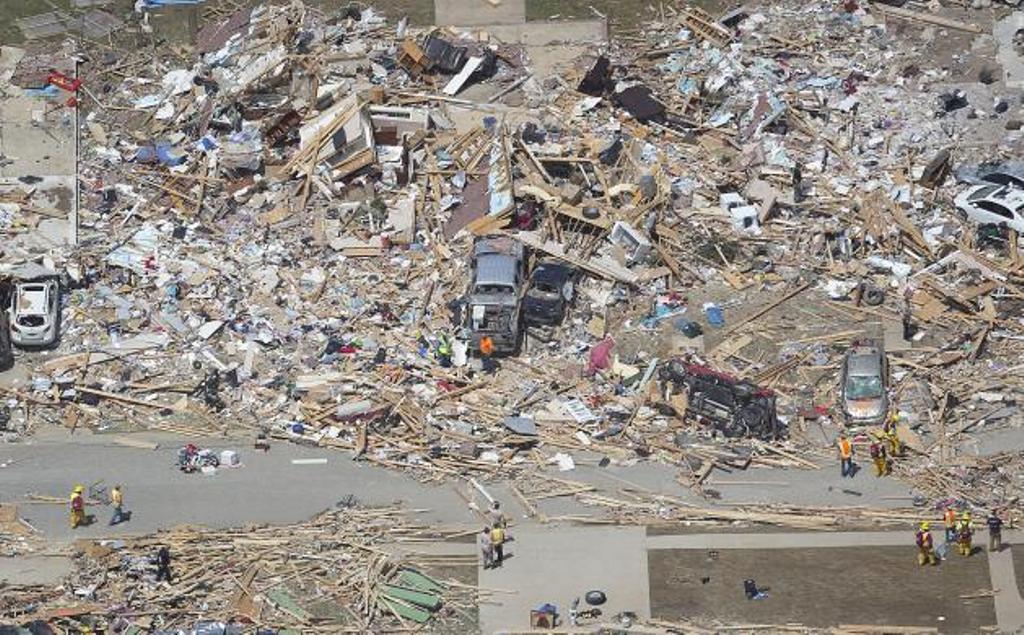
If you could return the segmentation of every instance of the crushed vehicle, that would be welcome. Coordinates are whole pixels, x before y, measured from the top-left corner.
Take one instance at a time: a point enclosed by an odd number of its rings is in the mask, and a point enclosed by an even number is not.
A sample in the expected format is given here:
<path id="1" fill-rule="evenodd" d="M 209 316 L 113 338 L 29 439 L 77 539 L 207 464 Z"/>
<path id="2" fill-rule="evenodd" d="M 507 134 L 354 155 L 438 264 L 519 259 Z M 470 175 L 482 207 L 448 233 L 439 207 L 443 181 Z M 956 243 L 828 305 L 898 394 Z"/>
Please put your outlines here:
<path id="1" fill-rule="evenodd" d="M 994 185 L 978 185 L 969 188 L 953 199 L 957 209 L 965 218 L 980 224 L 1011 228 L 1019 232 L 1024 232 L 1024 189 L 1009 185 L 1002 186 Z"/>
<path id="2" fill-rule="evenodd" d="M 518 351 L 521 341 L 521 313 L 524 285 L 526 254 L 523 244 L 509 237 L 499 236 L 491 236 L 478 238 L 473 247 L 471 268 L 472 274 L 471 283 L 466 296 L 463 318 L 471 348 L 479 353 L 481 339 L 489 337 L 496 353 L 513 354 Z"/>
<path id="3" fill-rule="evenodd" d="M 991 184 L 1013 186 L 1024 189 L 1024 161 L 1017 161 L 1004 161 L 974 165 L 963 165 L 953 170 L 957 180 L 970 185 L 982 185 Z"/>
<path id="4" fill-rule="evenodd" d="M 707 425 L 728 438 L 753 437 L 765 440 L 781 439 L 787 435 L 787 429 L 777 417 L 775 394 L 770 390 L 762 388 L 747 380 L 739 379 L 698 364 L 692 364 L 682 360 L 674 360 L 662 366 L 660 373 L 661 379 L 684 390 L 687 397 L 686 408 L 685 416 Z"/>
<path id="5" fill-rule="evenodd" d="M 876 425 L 883 422 L 888 410 L 888 369 L 885 354 L 882 348 L 869 342 L 857 342 L 847 350 L 843 361 L 840 384 L 841 401 L 844 418 L 848 425 Z"/>
<path id="6" fill-rule="evenodd" d="M 59 285 L 57 279 L 52 277 L 39 279 L 14 281 L 9 307 L 10 333 L 13 344 L 20 347 L 47 347 L 56 343 L 58 337 L 59 305 Z"/>
<path id="7" fill-rule="evenodd" d="M 524 321 L 528 324 L 539 326 L 561 324 L 574 295 L 574 288 L 577 272 L 575 268 L 553 259 L 545 259 L 538 262 L 531 273 L 523 304 Z"/>
<path id="8" fill-rule="evenodd" d="M 10 331 L 7 314 L 4 312 L 0 311 L 0 372 L 8 370 L 14 366 L 14 357 Z"/>

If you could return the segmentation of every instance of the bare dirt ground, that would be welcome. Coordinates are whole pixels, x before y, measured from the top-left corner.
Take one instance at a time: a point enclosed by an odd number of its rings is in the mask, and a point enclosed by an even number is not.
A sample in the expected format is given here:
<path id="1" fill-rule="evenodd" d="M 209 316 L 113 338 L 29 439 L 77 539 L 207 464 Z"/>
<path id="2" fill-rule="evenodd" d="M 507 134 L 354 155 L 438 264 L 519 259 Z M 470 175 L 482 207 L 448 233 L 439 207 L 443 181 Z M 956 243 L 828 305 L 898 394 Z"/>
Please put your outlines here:
<path id="1" fill-rule="evenodd" d="M 773 624 L 797 623 L 816 628 L 843 624 L 876 624 L 937 627 L 941 632 L 958 633 L 976 632 L 997 622 L 992 598 L 964 599 L 960 597 L 991 588 L 986 557 L 979 552 L 966 559 L 957 556 L 937 567 L 918 567 L 910 533 L 908 547 L 783 550 L 723 550 L 715 553 L 695 550 L 659 550 L 649 552 L 650 589 L 652 617 L 665 619 L 702 618 L 738 624 L 746 623 Z M 760 589 L 767 587 L 767 599 L 752 601 L 744 599 L 743 580 L 753 578 Z"/>

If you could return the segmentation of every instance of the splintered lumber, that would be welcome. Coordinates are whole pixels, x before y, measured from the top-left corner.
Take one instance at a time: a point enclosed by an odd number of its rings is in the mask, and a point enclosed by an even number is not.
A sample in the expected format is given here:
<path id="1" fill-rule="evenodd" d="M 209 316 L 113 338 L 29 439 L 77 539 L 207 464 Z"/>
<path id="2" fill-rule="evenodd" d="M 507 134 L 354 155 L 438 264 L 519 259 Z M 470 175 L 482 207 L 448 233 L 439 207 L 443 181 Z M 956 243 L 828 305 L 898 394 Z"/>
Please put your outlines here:
<path id="1" fill-rule="evenodd" d="M 123 395 L 91 388 L 84 386 L 76 386 L 77 391 L 103 398 L 124 403 L 152 408 L 181 411 L 184 409 L 171 405 L 157 402 L 153 402 L 137 399 Z"/>
<path id="2" fill-rule="evenodd" d="M 602 278 L 622 282 L 628 284 L 635 284 L 638 276 L 630 270 L 614 262 L 585 259 L 566 253 L 558 248 L 557 244 L 546 242 L 535 235 L 527 232 L 521 232 L 515 235 L 516 239 L 535 250 L 543 252 L 548 255 L 567 262 Z"/>
<path id="3" fill-rule="evenodd" d="M 116 550 L 88 541 L 81 541 L 82 558 L 75 558 L 75 578 L 85 584 L 99 582 L 87 608 L 64 608 L 74 600 L 74 588 L 38 601 L 40 615 L 52 611 L 72 611 L 67 615 L 149 615 L 166 619 L 183 612 L 215 616 L 222 620 L 240 614 L 254 621 L 303 632 L 398 632 L 405 624 L 400 619 L 429 622 L 453 633 L 459 629 L 444 623 L 450 616 L 438 612 L 442 604 L 454 607 L 468 602 L 476 587 L 453 588 L 420 572 L 412 563 L 461 566 L 460 557 L 405 553 L 399 546 L 399 540 L 433 540 L 440 543 L 464 532 L 433 530 L 408 521 L 406 512 L 393 507 L 365 508 L 356 506 L 332 509 L 305 522 L 281 526 L 248 526 L 243 528 L 214 530 L 183 525 L 153 535 L 124 537 L 124 546 Z M 171 570 L 175 577 L 173 591 L 154 580 L 154 569 L 148 562 L 162 544 L 168 546 L 172 554 Z M 358 630 L 344 614 L 345 607 L 360 606 L 363 612 Z M 321 609 L 332 602 L 336 609 L 326 618 Z M 129 570 L 123 564 L 125 558 L 136 564 Z M 5 597 L 15 592 L 5 588 Z"/>
<path id="4" fill-rule="evenodd" d="M 839 633 L 858 634 L 878 634 L 876 635 L 901 634 L 935 633 L 939 632 L 937 627 L 913 626 L 902 626 L 859 624 L 842 624 L 837 627 Z"/>
<path id="5" fill-rule="evenodd" d="M 122 436 L 118 436 L 113 439 L 114 443 L 122 446 L 148 450 L 155 450 L 159 448 L 159 444 L 138 439 Z"/>
<path id="6" fill-rule="evenodd" d="M 811 286 L 813 282 L 806 282 L 799 285 L 785 294 L 729 328 L 723 334 L 723 338 L 730 335 L 751 322 L 761 317 L 787 301 L 803 292 Z"/>
<path id="7" fill-rule="evenodd" d="M 892 16 L 919 22 L 923 22 L 976 34 L 980 34 L 984 31 L 978 26 L 939 16 L 932 14 L 922 13 L 899 7 L 878 3 L 872 3 L 871 8 L 881 12 L 887 16 Z"/>

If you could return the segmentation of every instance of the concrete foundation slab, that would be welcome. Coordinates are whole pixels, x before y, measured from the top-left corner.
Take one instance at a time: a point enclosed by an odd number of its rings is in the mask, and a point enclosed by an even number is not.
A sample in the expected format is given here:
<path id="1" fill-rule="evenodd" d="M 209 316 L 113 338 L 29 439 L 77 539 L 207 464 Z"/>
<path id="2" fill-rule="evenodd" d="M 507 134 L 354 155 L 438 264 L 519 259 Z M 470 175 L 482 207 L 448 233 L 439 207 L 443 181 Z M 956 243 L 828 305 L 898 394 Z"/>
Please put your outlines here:
<path id="1" fill-rule="evenodd" d="M 556 531 L 543 527 L 516 527 L 510 532 L 516 539 L 506 546 L 507 561 L 499 568 L 481 571 L 480 582 L 481 587 L 514 590 L 515 594 L 496 595 L 493 602 L 480 606 L 481 631 L 487 634 L 529 630 L 530 611 L 545 603 L 555 604 L 564 621 L 563 628 L 568 628 L 568 614 L 571 601 L 591 590 L 602 590 L 607 596 L 608 602 L 600 607 L 604 615 L 612 616 L 623 611 L 631 611 L 642 617 L 649 617 L 649 594 L 645 530 L 640 527 L 584 528 L 574 527 L 561 527 Z"/>
<path id="2" fill-rule="evenodd" d="M 1024 28 L 1024 11 L 1016 11 L 994 25 L 993 34 L 998 43 L 996 60 L 1002 67 L 1004 71 L 1004 80 L 1008 88 L 1024 88 L 1024 52 L 1014 46 L 1014 37 L 1016 33 Z"/>
<path id="3" fill-rule="evenodd" d="M 525 0 L 502 0 L 493 2 L 489 0 L 434 0 L 435 24 L 441 26 L 456 25 L 516 24 L 526 22 L 526 5 Z"/>
<path id="4" fill-rule="evenodd" d="M 546 46 L 570 42 L 605 42 L 608 37 L 607 22 L 601 19 L 569 21 L 539 21 L 515 24 L 466 22 L 465 18 L 456 24 L 455 28 L 462 29 L 508 43 L 518 43 L 528 46 Z"/>

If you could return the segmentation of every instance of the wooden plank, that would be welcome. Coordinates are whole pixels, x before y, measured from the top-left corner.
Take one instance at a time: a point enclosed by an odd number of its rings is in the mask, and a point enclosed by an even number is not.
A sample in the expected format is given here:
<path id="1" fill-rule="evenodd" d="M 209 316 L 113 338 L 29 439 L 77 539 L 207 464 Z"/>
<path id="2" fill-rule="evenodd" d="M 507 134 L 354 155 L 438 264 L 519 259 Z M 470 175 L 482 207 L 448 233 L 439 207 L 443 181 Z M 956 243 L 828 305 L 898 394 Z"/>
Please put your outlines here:
<path id="1" fill-rule="evenodd" d="M 159 444 L 152 442 L 145 441 L 124 436 L 118 436 L 113 439 L 114 443 L 122 446 L 148 450 L 155 450 L 159 448 Z"/>
<path id="2" fill-rule="evenodd" d="M 130 404 L 159 409 L 167 409 L 181 412 L 184 410 L 173 405 L 157 402 L 149 402 L 133 398 L 123 395 L 90 388 L 81 386 L 76 386 L 76 390 L 83 393 L 90 394 L 103 398 Z"/>
<path id="3" fill-rule="evenodd" d="M 713 352 L 710 356 L 724 361 L 741 350 L 753 341 L 752 336 L 744 334 L 737 337 L 728 339 L 719 343 L 715 348 Z"/>
<path id="4" fill-rule="evenodd" d="M 976 34 L 984 32 L 981 28 L 975 25 L 935 15 L 918 12 L 903 8 L 877 3 L 872 3 L 871 8 L 879 11 L 887 16 L 891 16 L 950 28 Z"/>
<path id="5" fill-rule="evenodd" d="M 726 336 L 730 335 L 734 332 L 766 314 L 777 307 L 808 289 L 813 283 L 807 282 L 800 285 L 746 318 L 726 330 L 722 335 Z"/>
<path id="6" fill-rule="evenodd" d="M 236 580 L 239 587 L 230 600 L 230 605 L 234 615 L 243 615 L 255 621 L 259 619 L 260 606 L 254 600 L 254 594 L 251 587 L 254 580 L 260 568 L 258 562 L 249 566 L 240 580 Z"/>

